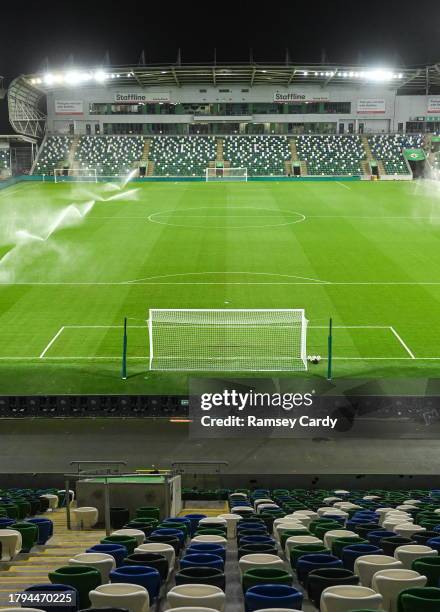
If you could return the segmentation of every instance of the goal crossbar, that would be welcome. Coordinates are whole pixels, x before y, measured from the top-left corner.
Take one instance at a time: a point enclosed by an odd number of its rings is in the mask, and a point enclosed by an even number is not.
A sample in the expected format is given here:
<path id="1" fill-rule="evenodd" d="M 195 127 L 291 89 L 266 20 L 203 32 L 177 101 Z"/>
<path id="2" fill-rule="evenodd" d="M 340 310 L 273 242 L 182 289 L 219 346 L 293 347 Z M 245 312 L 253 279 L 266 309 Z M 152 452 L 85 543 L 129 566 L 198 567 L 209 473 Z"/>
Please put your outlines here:
<path id="1" fill-rule="evenodd" d="M 307 321 L 303 309 L 150 309 L 148 320 L 150 363 L 150 370 L 238 372 L 242 371 L 307 371 L 306 340 Z"/>
<path id="2" fill-rule="evenodd" d="M 98 182 L 98 174 L 96 168 L 92 169 L 81 169 L 59 168 L 54 168 L 54 179 L 55 183 L 60 182 Z"/>
<path id="3" fill-rule="evenodd" d="M 241 167 L 233 167 L 235 168 L 227 167 L 207 167 L 206 170 L 206 182 L 215 181 L 242 181 L 246 182 L 248 177 L 247 168 Z"/>

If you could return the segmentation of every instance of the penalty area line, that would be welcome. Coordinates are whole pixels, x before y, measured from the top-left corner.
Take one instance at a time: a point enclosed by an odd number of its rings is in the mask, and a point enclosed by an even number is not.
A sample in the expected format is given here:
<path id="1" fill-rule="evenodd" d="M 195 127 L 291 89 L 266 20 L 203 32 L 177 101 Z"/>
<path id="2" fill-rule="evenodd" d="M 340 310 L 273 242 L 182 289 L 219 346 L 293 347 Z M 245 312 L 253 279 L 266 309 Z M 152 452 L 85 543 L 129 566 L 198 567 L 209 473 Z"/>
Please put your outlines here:
<path id="1" fill-rule="evenodd" d="M 50 348 L 62 333 L 64 331 L 65 327 L 66 326 L 62 326 L 46 346 L 38 358 L 42 359 L 46 356 L 45 355 Z"/>
<path id="2" fill-rule="evenodd" d="M 412 359 L 416 359 L 415 355 L 413 353 L 408 346 L 394 328 L 395 327 L 390 326 L 390 329 L 393 334 L 397 339 L 408 354 L 411 358 Z"/>

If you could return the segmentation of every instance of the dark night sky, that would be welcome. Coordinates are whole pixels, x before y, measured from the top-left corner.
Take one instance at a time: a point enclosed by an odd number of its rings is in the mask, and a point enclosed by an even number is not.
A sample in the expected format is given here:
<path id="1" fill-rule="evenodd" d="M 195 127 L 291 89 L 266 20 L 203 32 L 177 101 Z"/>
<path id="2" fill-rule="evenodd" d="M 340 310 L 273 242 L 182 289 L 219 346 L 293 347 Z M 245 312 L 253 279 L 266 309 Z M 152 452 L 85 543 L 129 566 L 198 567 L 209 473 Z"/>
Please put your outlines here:
<path id="1" fill-rule="evenodd" d="M 293 61 L 320 62 L 324 48 L 328 62 L 373 63 L 392 66 L 427 63 L 440 60 L 440 2 L 436 0 L 328 0 L 261 2 L 209 2 L 204 3 L 164 0 L 158 2 L 130 0 L 123 2 L 92 0 L 88 2 L 58 2 L 31 2 L 3 3 L 0 12 L 1 27 L 0 46 L 0 74 L 11 78 L 20 73 L 36 71 L 43 66 L 46 57 L 53 69 L 60 67 L 72 56 L 77 65 L 95 65 L 101 62 L 107 49 L 113 64 L 135 63 L 144 47 L 148 63 L 174 62 L 180 46 L 183 62 L 210 62 L 217 47 L 217 61 L 248 61 L 251 46 L 255 61 L 284 61 L 286 46 Z"/>
<path id="2" fill-rule="evenodd" d="M 136 64 L 141 52 L 145 48 L 147 63 L 175 62 L 180 47 L 182 62 L 211 62 L 217 48 L 217 62 L 248 62 L 252 48 L 254 62 L 283 62 L 288 48 L 291 60 L 299 62 L 320 62 L 324 57 L 330 63 L 347 63 L 393 67 L 440 62 L 440 0 L 303 0 L 253 1 L 229 3 L 225 1 L 199 3 L 181 0 L 176 4 L 171 0 L 153 1 L 149 0 L 107 1 L 96 0 L 69 2 L 25 2 L 2 3 L 0 10 L 0 74 L 9 80 L 22 73 L 30 73 L 44 68 L 48 60 L 51 70 L 74 65 L 83 67 L 100 65 L 108 50 L 112 64 Z M 6 105 L 0 103 L 0 130 L 5 129 Z"/>

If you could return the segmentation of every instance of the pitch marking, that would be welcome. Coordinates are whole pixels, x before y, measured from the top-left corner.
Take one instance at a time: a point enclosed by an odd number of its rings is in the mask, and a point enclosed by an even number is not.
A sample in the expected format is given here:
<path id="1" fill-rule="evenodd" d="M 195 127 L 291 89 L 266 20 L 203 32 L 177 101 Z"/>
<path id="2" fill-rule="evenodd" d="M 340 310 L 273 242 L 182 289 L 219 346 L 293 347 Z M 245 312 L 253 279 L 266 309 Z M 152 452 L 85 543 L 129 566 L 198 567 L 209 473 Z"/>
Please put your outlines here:
<path id="1" fill-rule="evenodd" d="M 390 326 L 390 330 L 401 344 L 406 351 L 412 359 L 415 359 L 415 356 L 408 346 L 397 332 L 392 326 Z"/>
<path id="2" fill-rule="evenodd" d="M 38 358 L 42 359 L 46 356 L 45 355 L 50 348 L 62 333 L 64 331 L 65 327 L 63 325 L 53 337 L 44 349 Z"/>
<path id="3" fill-rule="evenodd" d="M 151 214 L 146 218 L 149 222 L 167 226 L 177 227 L 181 227 L 189 229 L 197 228 L 206 229 L 249 229 L 288 226 L 306 221 L 306 216 L 300 213 L 294 211 L 274 210 L 266 208 L 244 207 L 231 208 L 223 207 L 200 207 L 196 208 L 189 208 L 177 210 L 170 210 L 160 211 Z M 161 221 L 154 218 L 160 215 L 174 215 L 179 212 L 198 211 L 204 210 L 224 210 L 235 211 L 239 210 L 260 211 L 269 211 L 273 214 L 271 216 L 287 214 L 291 216 L 295 215 L 298 218 L 288 222 L 259 225 L 244 225 L 236 226 L 227 224 L 218 226 L 196 225 L 192 224 L 190 225 Z M 188 215 L 184 218 L 200 218 L 202 215 Z M 214 218 L 218 218 L 218 215 L 203 216 L 204 219 Z"/>
<path id="4" fill-rule="evenodd" d="M 257 276 L 273 276 L 298 279 L 309 281 L 315 283 L 329 284 L 328 282 L 313 278 L 294 275 L 276 273 L 256 272 L 243 272 L 239 271 L 231 272 L 211 271 L 213 272 L 192 272 L 178 273 L 163 275 L 157 275 L 129 281 L 126 281 L 127 284 L 140 283 L 153 280 L 186 276 L 215 275 L 225 274 L 226 275 L 235 275 L 239 274 Z M 216 283 L 204 282 L 200 284 L 232 284 L 226 282 Z M 249 284 L 248 283 L 240 283 L 233 284 Z M 260 284 L 270 284 L 268 283 L 257 283 Z M 200 283 L 188 283 L 191 284 L 198 284 Z M 165 283 L 157 283 L 160 284 L 167 284 Z M 175 284 L 174 282 L 169 284 Z"/>

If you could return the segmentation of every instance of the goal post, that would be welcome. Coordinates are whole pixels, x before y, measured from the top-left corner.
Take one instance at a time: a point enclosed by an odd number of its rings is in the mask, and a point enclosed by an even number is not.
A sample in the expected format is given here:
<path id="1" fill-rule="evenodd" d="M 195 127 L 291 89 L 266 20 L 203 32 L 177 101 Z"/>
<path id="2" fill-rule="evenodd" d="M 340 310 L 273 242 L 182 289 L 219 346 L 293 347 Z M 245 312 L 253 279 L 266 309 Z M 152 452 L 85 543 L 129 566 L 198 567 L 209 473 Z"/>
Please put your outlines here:
<path id="1" fill-rule="evenodd" d="M 206 182 L 219 181 L 242 181 L 246 182 L 248 177 L 247 168 L 214 167 L 207 167 L 206 170 Z"/>
<path id="2" fill-rule="evenodd" d="M 96 168 L 88 169 L 90 168 L 84 169 L 56 168 L 54 171 L 54 183 L 65 182 L 89 182 L 98 183 L 98 174 Z"/>
<path id="3" fill-rule="evenodd" d="M 239 372 L 244 371 L 307 371 L 306 342 L 307 322 L 304 309 L 150 309 L 148 318 L 150 370 Z"/>

